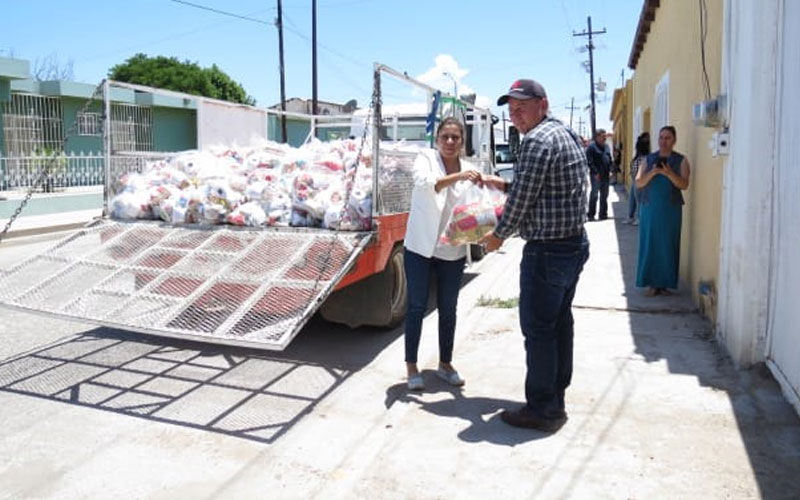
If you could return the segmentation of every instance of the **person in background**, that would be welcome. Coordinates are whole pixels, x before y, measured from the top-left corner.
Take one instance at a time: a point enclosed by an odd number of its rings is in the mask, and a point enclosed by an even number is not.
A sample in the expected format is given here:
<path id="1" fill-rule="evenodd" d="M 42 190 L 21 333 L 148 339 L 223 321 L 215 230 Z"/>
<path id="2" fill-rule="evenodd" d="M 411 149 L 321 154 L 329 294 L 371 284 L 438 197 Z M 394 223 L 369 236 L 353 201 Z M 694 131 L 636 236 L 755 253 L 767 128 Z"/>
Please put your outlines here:
<path id="1" fill-rule="evenodd" d="M 519 316 L 526 354 L 525 405 L 515 410 L 504 410 L 500 418 L 510 425 L 554 433 L 566 422 L 565 392 L 571 381 L 573 358 L 573 319 L 571 307 L 580 274 L 589 255 L 589 243 L 585 231 L 587 163 L 580 137 L 560 121 L 547 115 L 549 106 L 545 89 L 537 81 L 524 79 L 513 83 L 507 93 L 498 99 L 498 106 L 508 103 L 512 123 L 524 134 L 512 183 L 507 183 L 499 178 L 485 178 L 485 184 L 504 189 L 508 194 L 503 213 L 496 228 L 481 239 L 487 251 L 497 250 L 504 240 L 516 232 L 526 241 L 520 266 Z"/>
<path id="2" fill-rule="evenodd" d="M 609 189 L 609 178 L 612 167 L 612 160 L 610 150 L 606 143 L 606 131 L 603 129 L 597 129 L 592 142 L 586 149 L 586 156 L 589 166 L 591 185 L 591 190 L 587 215 L 589 220 L 594 220 L 598 202 L 598 193 L 599 195 L 599 212 L 598 216 L 599 220 L 603 220 L 607 219 L 608 207 L 607 201 Z"/>
<path id="3" fill-rule="evenodd" d="M 481 176 L 474 166 L 461 158 L 464 136 L 464 127 L 456 118 L 450 117 L 441 122 L 436 133 L 436 150 L 422 151 L 414 162 L 414 184 L 405 240 L 404 264 L 407 287 L 408 305 L 405 323 L 405 359 L 407 371 L 407 385 L 410 390 L 424 390 L 425 384 L 417 365 L 417 358 L 423 319 L 427 306 L 430 279 L 433 274 L 436 280 L 440 360 L 436 375 L 455 387 L 465 383 L 451 363 L 453 351 L 458 297 L 465 263 L 467 246 L 453 246 L 439 243 L 456 200 L 460 181 L 481 183 Z"/>
<path id="4" fill-rule="evenodd" d="M 659 150 L 647 155 L 646 164 L 637 172 L 636 183 L 639 194 L 639 209 L 640 227 L 636 287 L 647 287 L 646 296 L 670 295 L 669 289 L 677 289 L 680 252 L 680 243 L 683 199 L 681 192 L 689 187 L 690 165 L 683 155 L 673 150 L 676 140 L 676 130 L 672 125 L 660 128 L 658 139 Z"/>
<path id="5" fill-rule="evenodd" d="M 617 177 L 621 170 L 622 156 L 623 149 L 623 145 L 620 141 L 619 143 L 615 143 L 611 175 L 610 184 L 616 185 L 618 181 L 618 177 Z"/>
<path id="6" fill-rule="evenodd" d="M 636 178 L 640 167 L 646 163 L 646 158 L 650 151 L 650 136 L 648 132 L 644 132 L 637 137 L 635 148 L 635 155 L 631 163 L 630 171 L 632 180 L 628 199 L 628 218 L 624 222 L 635 226 L 638 225 L 638 216 L 637 203 L 638 191 L 636 187 Z"/>

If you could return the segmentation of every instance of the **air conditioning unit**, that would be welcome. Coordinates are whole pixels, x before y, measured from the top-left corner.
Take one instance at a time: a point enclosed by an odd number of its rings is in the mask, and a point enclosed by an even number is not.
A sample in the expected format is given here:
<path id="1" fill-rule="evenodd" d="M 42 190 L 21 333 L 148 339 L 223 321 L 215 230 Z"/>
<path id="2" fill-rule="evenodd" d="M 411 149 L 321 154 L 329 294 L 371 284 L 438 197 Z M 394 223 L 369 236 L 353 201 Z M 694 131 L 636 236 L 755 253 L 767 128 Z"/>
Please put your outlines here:
<path id="1" fill-rule="evenodd" d="M 697 102 L 693 106 L 693 123 L 699 126 L 715 128 L 722 127 L 725 123 L 727 102 L 725 95 L 720 95 L 714 99 Z"/>

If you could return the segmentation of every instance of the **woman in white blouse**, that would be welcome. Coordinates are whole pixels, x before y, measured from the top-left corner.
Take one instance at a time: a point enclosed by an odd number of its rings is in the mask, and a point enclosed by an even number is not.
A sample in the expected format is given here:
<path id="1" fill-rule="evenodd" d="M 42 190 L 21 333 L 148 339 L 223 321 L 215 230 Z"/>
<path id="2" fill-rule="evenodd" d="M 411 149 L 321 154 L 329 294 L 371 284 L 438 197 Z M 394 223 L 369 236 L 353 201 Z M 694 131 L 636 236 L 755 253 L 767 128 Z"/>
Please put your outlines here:
<path id="1" fill-rule="evenodd" d="M 436 375 L 456 387 L 465 383 L 451 363 L 456 322 L 456 309 L 467 250 L 465 245 L 453 246 L 440 243 L 439 239 L 445 228 L 459 191 L 466 185 L 458 181 L 481 182 L 481 176 L 474 166 L 461 158 L 464 136 L 464 127 L 456 118 L 447 118 L 440 123 L 436 133 L 436 150 L 425 151 L 417 157 L 414 167 L 414 186 L 405 240 L 405 270 L 408 294 L 408 307 L 405 323 L 405 358 L 407 369 L 409 390 L 424 390 L 425 384 L 417 365 L 417 356 L 421 333 L 422 320 L 427 306 L 430 276 L 434 275 L 436 279 L 440 359 Z"/>

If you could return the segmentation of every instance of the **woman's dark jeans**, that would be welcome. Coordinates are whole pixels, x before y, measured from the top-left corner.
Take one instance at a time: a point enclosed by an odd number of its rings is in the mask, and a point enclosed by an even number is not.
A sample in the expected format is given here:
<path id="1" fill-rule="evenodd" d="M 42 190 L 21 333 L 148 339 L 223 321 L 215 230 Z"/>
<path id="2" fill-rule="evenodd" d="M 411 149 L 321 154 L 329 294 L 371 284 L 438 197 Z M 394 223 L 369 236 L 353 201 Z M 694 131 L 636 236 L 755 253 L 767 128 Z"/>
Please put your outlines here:
<path id="1" fill-rule="evenodd" d="M 580 274 L 589 255 L 589 242 L 584 233 L 578 236 L 558 240 L 528 241 L 525 246 L 520 267 L 520 297 L 519 306 L 520 322 L 525 344 L 527 371 L 525 385 L 527 406 L 536 415 L 543 418 L 561 418 L 565 415 L 564 394 L 571 381 L 573 362 L 573 319 L 571 307 Z"/>
<path id="2" fill-rule="evenodd" d="M 407 285 L 408 308 L 405 320 L 405 362 L 416 363 L 421 334 L 422 323 L 427 307 L 430 281 L 432 274 L 436 280 L 438 318 L 439 322 L 439 344 L 440 362 L 450 363 L 452 358 L 456 321 L 457 304 L 464 268 L 465 258 L 455 261 L 448 261 L 433 257 L 427 258 L 406 249 L 404 255 L 404 262 Z"/>
<path id="3" fill-rule="evenodd" d="M 629 193 L 628 204 L 628 219 L 637 219 L 638 217 L 637 203 L 638 191 L 637 192 L 635 181 L 632 181 L 631 186 Z"/>

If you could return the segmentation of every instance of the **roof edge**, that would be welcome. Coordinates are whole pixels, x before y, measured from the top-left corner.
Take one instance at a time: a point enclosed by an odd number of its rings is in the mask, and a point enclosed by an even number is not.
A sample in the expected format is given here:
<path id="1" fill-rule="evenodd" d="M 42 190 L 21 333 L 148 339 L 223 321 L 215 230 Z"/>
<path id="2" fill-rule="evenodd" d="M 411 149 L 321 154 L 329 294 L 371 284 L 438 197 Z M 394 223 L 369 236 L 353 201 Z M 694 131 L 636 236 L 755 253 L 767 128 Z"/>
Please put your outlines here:
<path id="1" fill-rule="evenodd" d="M 631 70 L 635 70 L 640 56 L 646 42 L 651 25 L 655 19 L 656 10 L 660 7 L 660 0 L 644 0 L 636 32 L 634 36 L 631 52 L 629 57 L 628 66 Z"/>

